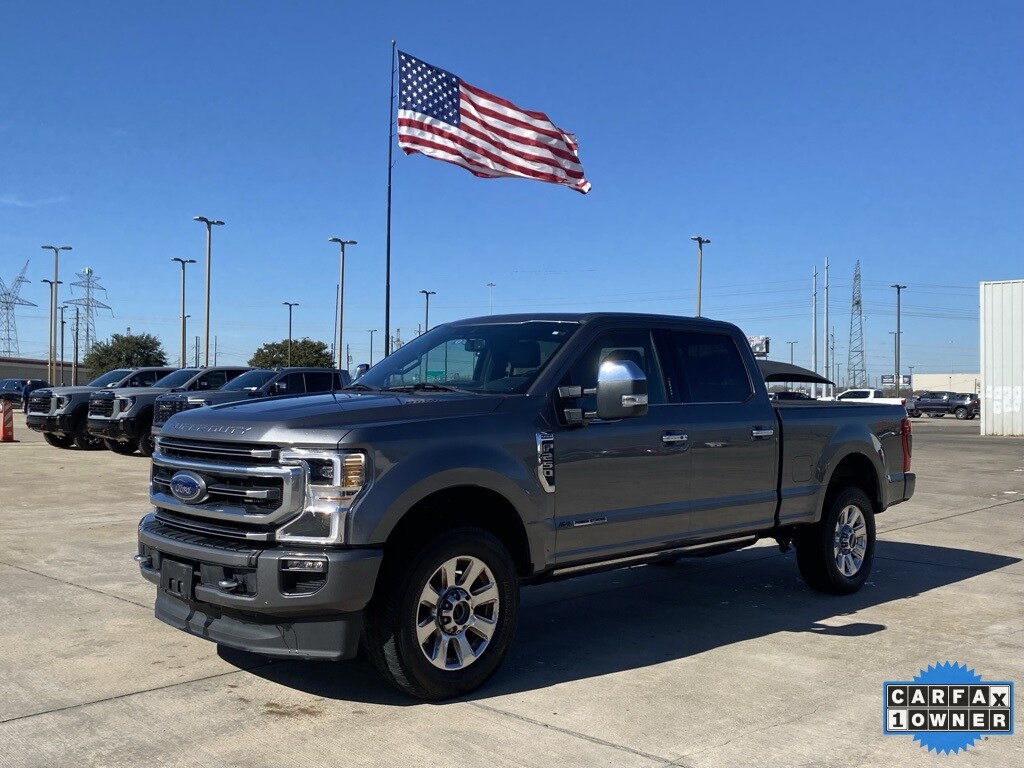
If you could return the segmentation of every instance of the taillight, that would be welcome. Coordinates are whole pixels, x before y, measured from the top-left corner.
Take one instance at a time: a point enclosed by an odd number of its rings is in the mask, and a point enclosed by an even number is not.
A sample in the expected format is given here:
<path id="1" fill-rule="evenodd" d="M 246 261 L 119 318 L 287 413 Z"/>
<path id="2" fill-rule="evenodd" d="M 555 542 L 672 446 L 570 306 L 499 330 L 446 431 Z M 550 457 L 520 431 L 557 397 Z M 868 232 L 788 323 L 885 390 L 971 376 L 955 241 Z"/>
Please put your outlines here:
<path id="1" fill-rule="evenodd" d="M 903 470 L 905 473 L 910 471 L 911 467 L 912 441 L 912 433 L 911 422 L 909 418 L 903 418 L 901 421 L 901 431 L 903 454 Z"/>

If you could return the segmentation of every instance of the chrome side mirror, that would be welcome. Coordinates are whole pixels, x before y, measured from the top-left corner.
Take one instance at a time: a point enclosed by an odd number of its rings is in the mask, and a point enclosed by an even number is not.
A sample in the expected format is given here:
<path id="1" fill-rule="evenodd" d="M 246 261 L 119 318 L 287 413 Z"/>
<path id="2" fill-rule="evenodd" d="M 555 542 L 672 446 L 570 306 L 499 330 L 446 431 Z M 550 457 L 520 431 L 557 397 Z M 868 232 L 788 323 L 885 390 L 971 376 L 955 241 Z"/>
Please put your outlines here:
<path id="1" fill-rule="evenodd" d="M 357 365 L 353 379 L 353 381 L 357 380 L 369 370 L 370 368 L 369 364 L 365 363 Z"/>
<path id="2" fill-rule="evenodd" d="M 596 417 L 603 420 L 611 420 L 643 416 L 648 412 L 648 384 L 644 372 L 631 360 L 607 360 L 599 367 L 596 391 Z"/>

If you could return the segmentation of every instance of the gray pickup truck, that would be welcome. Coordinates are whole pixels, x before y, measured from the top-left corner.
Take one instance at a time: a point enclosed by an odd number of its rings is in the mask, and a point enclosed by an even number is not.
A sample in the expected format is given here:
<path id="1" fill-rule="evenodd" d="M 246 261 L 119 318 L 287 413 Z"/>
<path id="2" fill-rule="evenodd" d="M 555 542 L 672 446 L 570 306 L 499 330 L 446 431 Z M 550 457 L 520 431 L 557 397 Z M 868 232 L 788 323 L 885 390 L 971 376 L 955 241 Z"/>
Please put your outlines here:
<path id="1" fill-rule="evenodd" d="M 100 449 L 104 447 L 102 439 L 88 434 L 86 430 L 87 413 L 89 396 L 99 389 L 112 389 L 130 387 L 147 387 L 176 369 L 169 367 L 143 367 L 139 368 L 122 368 L 111 370 L 82 386 L 54 387 L 39 389 L 31 393 L 28 404 L 27 426 L 31 429 L 42 433 L 46 441 L 54 447 L 69 448 L 74 445 L 81 449 Z"/>
<path id="2" fill-rule="evenodd" d="M 210 368 L 181 368 L 144 388 L 129 387 L 99 390 L 89 395 L 86 432 L 93 437 L 100 439 L 109 450 L 124 455 L 131 455 L 137 451 L 146 456 L 152 455 L 154 445 L 151 428 L 155 402 L 158 396 L 172 391 L 191 392 L 207 392 L 217 389 L 250 369 L 242 366 L 223 366 Z"/>
<path id="3" fill-rule="evenodd" d="M 910 423 L 903 407 L 802 402 L 773 405 L 744 335 L 733 325 L 699 318 L 598 313 L 491 316 L 438 326 L 397 350 L 339 393 L 229 404 L 179 413 L 165 423 L 151 461 L 151 511 L 139 522 L 137 559 L 143 576 L 156 585 L 156 617 L 175 627 L 223 645 L 273 657 L 339 660 L 355 657 L 360 643 L 385 678 L 411 695 L 434 700 L 461 695 L 481 685 L 496 671 L 513 639 L 521 586 L 607 567 L 721 553 L 773 538 L 785 550 L 794 544 L 800 573 L 814 590 L 843 595 L 858 591 L 869 575 L 875 550 L 875 515 L 913 496 Z"/>

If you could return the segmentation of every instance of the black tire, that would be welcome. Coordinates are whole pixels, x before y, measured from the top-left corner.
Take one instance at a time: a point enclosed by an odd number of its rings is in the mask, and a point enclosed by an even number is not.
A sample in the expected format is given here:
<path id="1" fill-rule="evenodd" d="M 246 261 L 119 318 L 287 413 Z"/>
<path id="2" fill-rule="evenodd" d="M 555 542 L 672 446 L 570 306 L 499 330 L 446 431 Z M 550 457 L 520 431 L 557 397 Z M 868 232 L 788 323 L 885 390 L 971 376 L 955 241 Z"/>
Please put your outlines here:
<path id="1" fill-rule="evenodd" d="M 64 449 L 69 449 L 73 443 L 73 438 L 68 435 L 44 432 L 43 435 L 46 442 L 51 446 Z"/>
<path id="2" fill-rule="evenodd" d="M 919 418 L 922 416 L 922 412 L 918 410 L 916 410 L 908 414 L 913 418 Z"/>
<path id="3" fill-rule="evenodd" d="M 499 667 L 512 641 L 517 621 L 519 593 L 516 569 L 508 550 L 491 534 L 481 529 L 466 527 L 443 532 L 410 557 L 393 554 L 389 563 L 387 557 L 372 600 L 366 611 L 362 645 L 382 676 L 401 690 L 420 699 L 439 700 L 467 694 L 485 683 Z M 474 558 L 489 570 L 471 583 L 460 585 L 469 588 L 492 579 L 497 597 L 493 631 L 480 655 L 460 668 L 441 669 L 429 660 L 417 636 L 417 625 L 429 627 L 431 618 L 438 616 L 420 598 L 427 585 L 446 562 Z M 444 662 L 455 649 L 439 628 L 442 619 L 435 618 L 437 625 L 428 641 L 432 647 L 444 641 Z M 467 630 L 462 634 L 472 642 L 479 642 L 483 637 Z M 485 608 L 470 608 L 472 616 Z M 480 586 L 472 592 L 481 593 Z"/>
<path id="4" fill-rule="evenodd" d="M 139 433 L 137 440 L 137 449 L 143 456 L 147 457 L 151 456 L 155 449 L 155 445 L 154 438 L 151 432 L 152 422 L 152 416 L 139 421 L 138 425 Z"/>
<path id="5" fill-rule="evenodd" d="M 969 414 L 968 410 L 964 407 L 957 407 L 954 412 L 955 418 L 958 420 L 965 420 L 969 418 Z"/>
<path id="6" fill-rule="evenodd" d="M 100 450 L 104 448 L 104 443 L 103 439 L 88 433 L 86 429 L 86 416 L 83 408 L 78 413 L 73 422 L 74 428 L 73 435 L 74 443 L 80 450 Z"/>
<path id="7" fill-rule="evenodd" d="M 819 523 L 802 529 L 795 539 L 798 566 L 802 577 L 809 587 L 819 592 L 843 595 L 853 594 L 861 588 L 870 574 L 875 550 L 875 523 L 872 505 L 864 491 L 856 487 L 849 487 L 831 496 L 827 502 L 822 519 Z M 837 562 L 840 556 L 835 549 L 842 543 L 840 554 L 849 538 L 842 539 L 840 520 L 842 513 L 854 507 L 863 519 L 865 537 L 863 553 L 859 567 L 850 575 L 842 573 Z M 856 556 L 850 553 L 850 565 L 856 565 Z"/>
<path id="8" fill-rule="evenodd" d="M 137 446 L 134 442 L 130 443 L 125 443 L 110 439 L 104 438 L 102 441 L 106 448 L 113 452 L 122 455 L 132 455 L 136 452 Z"/>

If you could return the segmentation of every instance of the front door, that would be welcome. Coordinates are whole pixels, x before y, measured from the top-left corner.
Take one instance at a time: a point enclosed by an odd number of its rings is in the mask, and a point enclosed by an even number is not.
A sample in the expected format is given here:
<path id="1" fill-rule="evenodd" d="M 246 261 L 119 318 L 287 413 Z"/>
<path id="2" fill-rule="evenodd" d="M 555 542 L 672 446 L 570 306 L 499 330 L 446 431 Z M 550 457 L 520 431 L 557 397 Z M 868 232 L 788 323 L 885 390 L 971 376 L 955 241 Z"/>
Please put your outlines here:
<path id="1" fill-rule="evenodd" d="M 683 509 L 689 490 L 689 457 L 679 424 L 679 406 L 668 402 L 663 366 L 656 353 L 650 331 L 622 329 L 602 332 L 576 359 L 560 384 L 595 388 L 599 364 L 610 356 L 634 361 L 648 378 L 649 408 L 645 416 L 612 421 L 591 420 L 585 427 L 560 427 L 554 434 L 556 493 L 556 560 L 561 563 L 614 556 L 618 553 L 658 547 L 686 537 Z M 595 409 L 595 398 L 591 396 L 578 402 L 585 411 Z"/>

